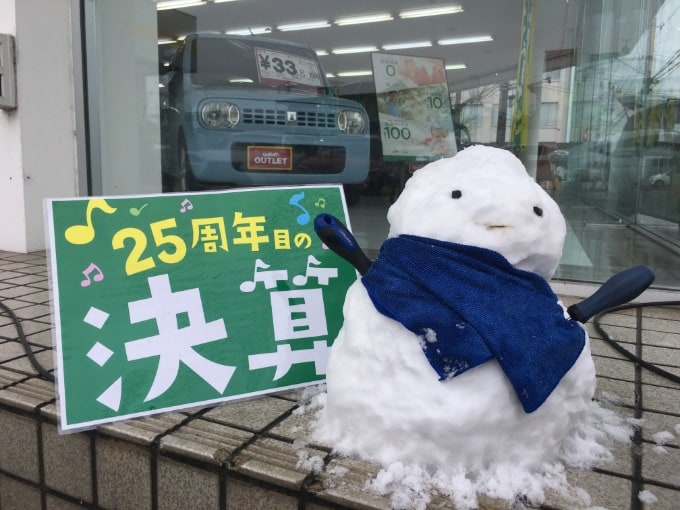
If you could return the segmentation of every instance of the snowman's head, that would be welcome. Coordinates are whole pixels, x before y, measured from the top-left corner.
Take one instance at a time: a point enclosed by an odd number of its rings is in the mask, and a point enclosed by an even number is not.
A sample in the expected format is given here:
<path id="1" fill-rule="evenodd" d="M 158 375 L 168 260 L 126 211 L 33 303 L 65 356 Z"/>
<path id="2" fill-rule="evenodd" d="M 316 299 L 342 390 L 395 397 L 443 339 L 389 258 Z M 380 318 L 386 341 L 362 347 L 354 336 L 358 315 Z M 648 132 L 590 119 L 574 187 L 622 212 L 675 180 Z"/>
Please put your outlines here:
<path id="1" fill-rule="evenodd" d="M 528 174 L 521 162 L 510 151 L 484 146 L 473 146 L 462 151 L 452 158 L 442 159 L 429 164 L 416 172 L 406 185 L 398 200 L 390 207 L 387 217 L 390 224 L 389 237 L 409 234 L 490 249 L 500 253 L 516 268 L 534 272 L 548 279 L 552 277 L 560 259 L 566 232 L 566 224 L 557 204 Z"/>

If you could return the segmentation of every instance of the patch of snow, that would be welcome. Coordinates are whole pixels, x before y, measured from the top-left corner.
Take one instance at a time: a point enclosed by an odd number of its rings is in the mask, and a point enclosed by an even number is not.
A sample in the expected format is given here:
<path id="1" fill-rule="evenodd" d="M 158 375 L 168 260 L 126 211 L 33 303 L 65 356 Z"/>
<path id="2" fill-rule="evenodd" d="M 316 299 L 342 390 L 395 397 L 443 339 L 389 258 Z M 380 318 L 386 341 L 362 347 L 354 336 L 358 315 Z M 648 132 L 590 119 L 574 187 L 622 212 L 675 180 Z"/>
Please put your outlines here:
<path id="1" fill-rule="evenodd" d="M 429 328 L 425 330 L 424 335 L 425 340 L 429 343 L 436 343 L 437 341 L 437 336 L 435 331 Z"/>
<path id="2" fill-rule="evenodd" d="M 600 393 L 600 398 L 605 404 L 609 404 L 619 406 L 623 405 L 623 400 L 619 396 L 614 393 L 608 391 L 604 391 Z"/>
<path id="3" fill-rule="evenodd" d="M 327 469 L 328 474 L 329 474 L 335 477 L 339 477 L 341 478 L 345 476 L 349 471 L 350 470 L 342 466 L 336 465 L 333 466 Z"/>
<path id="4" fill-rule="evenodd" d="M 300 450 L 297 454 L 299 459 L 296 466 L 299 469 L 305 469 L 310 471 L 315 474 L 317 474 L 321 472 L 324 466 L 324 460 L 319 456 L 315 455 L 311 457 L 307 450 Z"/>
<path id="5" fill-rule="evenodd" d="M 293 448 L 297 450 L 297 449 L 301 449 L 305 448 L 309 446 L 309 442 L 305 440 L 301 439 L 295 439 L 293 443 Z"/>
<path id="6" fill-rule="evenodd" d="M 653 504 L 658 502 L 658 497 L 657 497 L 650 491 L 645 489 L 645 490 L 640 491 L 638 494 L 638 499 L 642 502 L 646 504 Z"/>
<path id="7" fill-rule="evenodd" d="M 626 421 L 632 425 L 637 429 L 642 429 L 645 425 L 647 420 L 643 418 L 628 418 Z"/>
<path id="8" fill-rule="evenodd" d="M 673 440 L 675 436 L 671 432 L 667 431 L 661 431 L 653 434 L 653 439 L 656 444 L 662 446 L 667 444 Z"/>

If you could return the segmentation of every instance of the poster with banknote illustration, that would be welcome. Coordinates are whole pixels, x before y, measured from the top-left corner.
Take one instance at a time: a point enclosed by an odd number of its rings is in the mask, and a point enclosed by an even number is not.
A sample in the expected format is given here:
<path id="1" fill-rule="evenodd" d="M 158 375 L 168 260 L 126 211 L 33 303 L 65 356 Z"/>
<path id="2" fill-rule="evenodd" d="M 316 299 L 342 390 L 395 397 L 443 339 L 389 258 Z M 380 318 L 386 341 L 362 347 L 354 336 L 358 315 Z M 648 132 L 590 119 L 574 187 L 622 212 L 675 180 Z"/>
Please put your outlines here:
<path id="1" fill-rule="evenodd" d="M 457 150 L 444 60 L 438 59 L 380 53 L 372 53 L 372 62 L 377 98 L 382 146 L 384 159 L 393 160 L 430 161 L 454 155 Z"/>

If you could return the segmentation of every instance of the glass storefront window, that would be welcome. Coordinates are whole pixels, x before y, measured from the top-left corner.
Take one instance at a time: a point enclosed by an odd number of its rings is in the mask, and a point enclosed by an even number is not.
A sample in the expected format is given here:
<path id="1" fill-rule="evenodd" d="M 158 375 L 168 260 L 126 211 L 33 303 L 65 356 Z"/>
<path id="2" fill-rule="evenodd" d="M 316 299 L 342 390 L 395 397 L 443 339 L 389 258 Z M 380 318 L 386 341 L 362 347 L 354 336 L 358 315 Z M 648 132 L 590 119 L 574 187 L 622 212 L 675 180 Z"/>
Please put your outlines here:
<path id="1" fill-rule="evenodd" d="M 649 264 L 657 273 L 656 287 L 680 290 L 680 36 L 680 0 L 573 0 L 569 2 L 482 0 L 462 6 L 453 1 L 423 4 L 414 0 L 346 2 L 331 6 L 307 0 L 280 2 L 273 0 L 120 1 L 83 0 L 84 7 L 92 195 L 211 189 L 224 187 L 334 182 L 344 186 L 354 233 L 365 251 L 374 257 L 387 234 L 386 212 L 414 171 L 429 161 L 476 143 L 496 146 L 516 152 L 531 175 L 557 200 L 568 222 L 568 235 L 556 279 L 600 283 L 617 271 L 636 264 Z"/>
<path id="2" fill-rule="evenodd" d="M 309 46 L 255 36 L 192 33 L 186 36 L 178 45 L 166 72 L 161 75 L 161 114 L 162 168 L 164 191 L 192 191 L 209 186 L 296 184 L 331 182 L 361 185 L 366 179 L 368 170 L 369 136 L 367 113 L 359 103 L 337 97 L 326 79 L 315 51 Z"/>

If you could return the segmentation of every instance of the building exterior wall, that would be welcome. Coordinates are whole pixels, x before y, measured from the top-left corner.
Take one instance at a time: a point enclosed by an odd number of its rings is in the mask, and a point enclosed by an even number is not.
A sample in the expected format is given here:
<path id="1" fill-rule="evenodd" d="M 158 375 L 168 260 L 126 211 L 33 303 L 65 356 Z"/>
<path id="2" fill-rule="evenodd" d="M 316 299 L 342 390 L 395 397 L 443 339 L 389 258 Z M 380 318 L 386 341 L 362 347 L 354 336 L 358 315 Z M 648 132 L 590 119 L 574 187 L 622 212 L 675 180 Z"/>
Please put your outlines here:
<path id="1" fill-rule="evenodd" d="M 44 249 L 43 198 L 78 195 L 78 174 L 76 140 L 76 121 L 71 6 L 70 0 L 0 0 L 0 32 L 14 35 L 16 44 L 17 108 L 9 111 L 0 110 L 0 219 L 0 249 L 21 252 L 26 252 Z"/>

